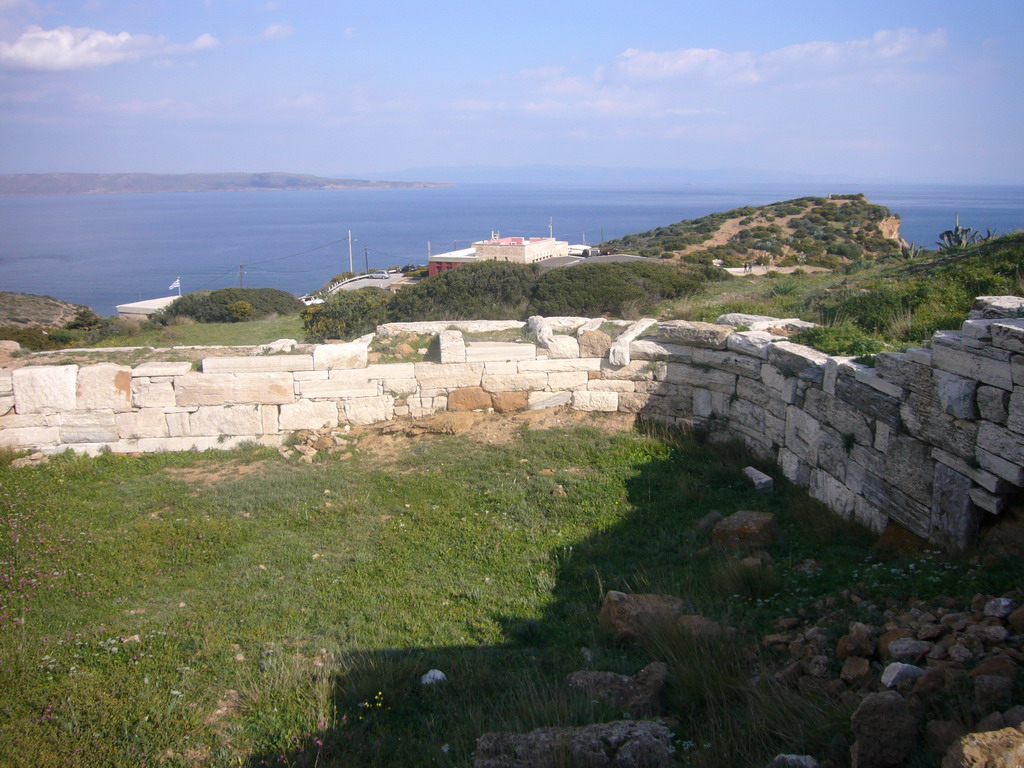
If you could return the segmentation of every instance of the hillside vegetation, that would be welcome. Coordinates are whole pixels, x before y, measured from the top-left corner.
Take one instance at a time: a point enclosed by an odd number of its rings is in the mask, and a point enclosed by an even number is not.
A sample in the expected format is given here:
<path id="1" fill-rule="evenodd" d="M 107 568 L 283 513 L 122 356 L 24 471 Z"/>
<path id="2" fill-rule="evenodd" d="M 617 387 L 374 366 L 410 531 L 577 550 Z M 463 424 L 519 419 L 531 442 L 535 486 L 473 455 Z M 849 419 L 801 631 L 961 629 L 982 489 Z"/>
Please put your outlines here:
<path id="1" fill-rule="evenodd" d="M 871 204 L 862 194 L 833 196 L 829 198 L 805 197 L 758 207 L 749 206 L 677 223 L 602 243 L 601 249 L 707 264 L 717 259 L 727 266 L 740 266 L 747 262 L 766 263 L 770 260 L 782 266 L 803 264 L 833 268 L 856 259 L 875 259 L 893 255 L 900 250 L 899 219 L 882 206 Z"/>
<path id="2" fill-rule="evenodd" d="M 522 265 L 503 262 L 483 262 L 465 266 L 427 278 L 395 294 L 372 288 L 333 294 L 324 304 L 308 307 L 302 311 L 307 340 L 318 341 L 328 338 L 352 338 L 371 331 L 382 322 L 458 319 L 524 319 L 532 314 L 598 316 L 604 314 L 631 319 L 652 312 L 659 303 L 695 293 L 709 280 L 727 279 L 728 275 L 715 267 L 637 262 L 581 265 L 544 271 L 535 265 Z"/>

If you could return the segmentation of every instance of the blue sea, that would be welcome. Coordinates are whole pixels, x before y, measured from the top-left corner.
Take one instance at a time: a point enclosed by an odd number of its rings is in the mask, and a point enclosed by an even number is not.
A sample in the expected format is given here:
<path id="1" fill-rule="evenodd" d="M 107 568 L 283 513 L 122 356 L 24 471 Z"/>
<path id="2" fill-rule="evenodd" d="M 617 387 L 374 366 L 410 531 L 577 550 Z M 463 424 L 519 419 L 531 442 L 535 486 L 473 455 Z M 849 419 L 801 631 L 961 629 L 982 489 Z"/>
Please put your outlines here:
<path id="1" fill-rule="evenodd" d="M 0 290 L 42 294 L 90 306 L 101 315 L 113 315 L 117 304 L 174 294 L 168 287 L 179 276 L 183 291 L 232 286 L 276 287 L 298 294 L 313 290 L 349 267 L 347 232 L 352 230 L 354 266 L 357 270 L 426 262 L 429 247 L 433 253 L 464 247 L 491 234 L 535 236 L 548 234 L 550 224 L 557 238 L 592 243 L 746 205 L 758 205 L 802 196 L 860 192 L 901 216 L 903 238 L 932 247 L 940 232 L 951 227 L 958 214 L 963 225 L 1005 233 L 1024 229 L 1024 186 L 945 186 L 867 185 L 820 188 L 804 184 L 652 187 L 542 186 L 504 184 L 415 189 L 179 193 L 173 194 L 40 196 L 0 197 Z"/>

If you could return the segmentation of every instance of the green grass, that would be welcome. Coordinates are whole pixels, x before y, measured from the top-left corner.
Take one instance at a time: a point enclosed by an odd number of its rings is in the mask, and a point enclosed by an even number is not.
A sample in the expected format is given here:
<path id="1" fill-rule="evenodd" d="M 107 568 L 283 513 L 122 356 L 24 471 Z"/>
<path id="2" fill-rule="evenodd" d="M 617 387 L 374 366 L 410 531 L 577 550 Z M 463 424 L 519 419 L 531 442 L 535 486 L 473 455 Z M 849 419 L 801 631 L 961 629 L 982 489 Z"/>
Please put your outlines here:
<path id="1" fill-rule="evenodd" d="M 721 692 L 696 693 L 684 681 L 698 673 L 682 639 L 645 647 L 616 643 L 598 628 L 596 614 L 604 590 L 667 592 L 688 598 L 698 610 L 739 627 L 745 640 L 767 630 L 774 620 L 853 585 L 892 597 L 1003 591 L 1022 580 L 1011 564 L 978 570 L 965 560 L 934 556 L 883 561 L 868 551 L 869 534 L 832 516 L 783 481 L 777 495 L 753 494 L 740 469 L 752 461 L 733 446 L 712 446 L 674 436 L 610 435 L 595 428 L 525 431 L 513 443 L 483 447 L 453 436 L 414 443 L 392 464 L 363 449 L 350 461 L 290 462 L 269 451 L 84 458 L 60 456 L 44 467 L 0 470 L 0 764 L 14 766 L 265 765 L 470 765 L 475 738 L 486 731 L 588 723 L 623 716 L 565 690 L 564 675 L 588 666 L 581 648 L 589 649 L 591 668 L 632 674 L 658 655 L 673 668 L 672 714 L 679 740 L 724 746 L 731 737 L 730 716 L 749 725 L 741 747 L 701 751 L 699 765 L 763 764 L 779 751 L 801 753 L 820 747 L 846 725 L 825 713 L 804 731 L 780 728 L 778 715 L 800 711 L 789 695 L 741 681 L 734 671 L 720 670 Z M 771 580 L 760 580 L 711 549 L 692 524 L 711 510 L 759 509 L 776 513 L 785 536 L 772 550 Z M 418 677 L 433 667 L 445 671 L 448 683 L 423 688 Z M 809 557 L 823 564 L 814 574 L 793 568 Z"/>
<path id="2" fill-rule="evenodd" d="M 302 324 L 298 314 L 237 323 L 202 323 L 174 324 L 163 327 L 141 330 L 136 334 L 109 337 L 95 346 L 101 347 L 146 346 L 161 348 L 183 345 L 253 345 L 271 342 L 281 338 L 292 338 L 301 342 L 303 337 Z"/>

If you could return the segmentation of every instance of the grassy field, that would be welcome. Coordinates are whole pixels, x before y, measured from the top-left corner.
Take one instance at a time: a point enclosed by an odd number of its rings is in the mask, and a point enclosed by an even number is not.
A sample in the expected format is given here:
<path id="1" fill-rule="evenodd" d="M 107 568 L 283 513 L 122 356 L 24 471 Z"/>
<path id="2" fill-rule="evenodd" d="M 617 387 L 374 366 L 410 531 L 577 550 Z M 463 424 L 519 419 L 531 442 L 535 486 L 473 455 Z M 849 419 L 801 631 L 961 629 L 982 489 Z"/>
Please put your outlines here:
<path id="1" fill-rule="evenodd" d="M 778 752 L 824 754 L 847 729 L 848 711 L 750 679 L 737 648 L 778 618 L 850 586 L 894 598 L 942 593 L 962 596 L 1021 583 L 1020 566 L 1010 563 L 979 570 L 966 561 L 929 554 L 880 562 L 865 531 L 834 518 L 791 486 L 771 495 L 753 494 L 740 471 L 750 461 L 734 447 L 713 447 L 671 435 L 615 434 L 584 428 L 523 431 L 509 443 L 483 446 L 459 437 L 435 437 L 382 453 L 364 438 L 352 457 L 301 465 L 264 450 L 86 458 L 63 456 L 39 468 L 0 467 L 0 763 L 6 766 L 287 765 L 470 766 L 475 738 L 486 731 L 588 723 L 623 716 L 566 690 L 561 681 L 571 671 L 587 668 L 632 673 L 656 657 L 670 663 L 670 714 L 685 766 L 762 765 Z M 742 628 L 735 646 L 696 647 L 674 637 L 644 646 L 616 643 L 597 627 L 596 611 L 607 589 L 672 593 L 690 599 L 697 610 Z M 785 533 L 771 566 L 751 569 L 709 548 L 692 523 L 714 509 L 775 511 Z M 423 687 L 418 678 L 433 667 L 446 672 L 448 683 Z M 823 566 L 814 574 L 794 568 L 809 557 Z"/>
<path id="2" fill-rule="evenodd" d="M 268 343 L 281 338 L 290 338 L 302 341 L 303 333 L 301 320 L 297 314 L 239 323 L 185 323 L 150 329 L 144 329 L 130 335 L 113 336 L 96 345 L 101 347 L 122 346 L 150 346 L 159 348 L 183 345 L 250 345 Z"/>

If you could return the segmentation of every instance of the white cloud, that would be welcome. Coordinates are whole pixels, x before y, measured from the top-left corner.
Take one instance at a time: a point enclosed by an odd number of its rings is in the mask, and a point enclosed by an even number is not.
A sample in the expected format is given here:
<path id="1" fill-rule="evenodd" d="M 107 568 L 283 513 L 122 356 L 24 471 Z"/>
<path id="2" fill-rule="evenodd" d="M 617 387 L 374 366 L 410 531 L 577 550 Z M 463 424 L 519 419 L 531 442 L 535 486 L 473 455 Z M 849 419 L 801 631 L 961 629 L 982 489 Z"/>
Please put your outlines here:
<path id="1" fill-rule="evenodd" d="M 291 25 L 285 24 L 271 24 L 260 34 L 263 39 L 271 40 L 284 38 L 293 35 L 295 31 Z"/>
<path id="2" fill-rule="evenodd" d="M 210 49 L 219 45 L 219 41 L 211 35 L 204 33 L 188 44 L 169 44 L 164 37 L 122 32 L 114 34 L 92 28 L 63 26 L 49 31 L 32 25 L 12 43 L 0 42 L 0 68 L 52 71 L 98 68 L 151 56 L 185 53 Z"/>

